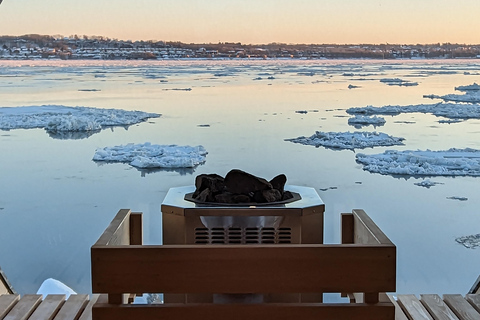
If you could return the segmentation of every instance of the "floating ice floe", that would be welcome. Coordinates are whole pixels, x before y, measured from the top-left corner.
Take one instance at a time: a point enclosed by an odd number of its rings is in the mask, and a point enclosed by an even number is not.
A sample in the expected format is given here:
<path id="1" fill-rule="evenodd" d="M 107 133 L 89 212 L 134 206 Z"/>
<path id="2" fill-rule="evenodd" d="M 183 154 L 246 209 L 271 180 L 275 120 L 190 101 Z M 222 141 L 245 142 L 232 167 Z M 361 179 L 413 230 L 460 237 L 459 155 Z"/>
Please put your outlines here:
<path id="1" fill-rule="evenodd" d="M 381 146 L 403 145 L 404 138 L 393 137 L 384 133 L 370 132 L 322 132 L 316 131 L 316 133 L 309 137 L 301 137 L 289 139 L 285 139 L 285 141 L 289 141 L 306 145 L 312 145 L 316 147 L 322 146 L 327 148 L 340 149 L 360 149 Z"/>
<path id="2" fill-rule="evenodd" d="M 442 183 L 434 182 L 429 179 L 425 179 L 420 182 L 416 183 L 413 184 L 415 185 L 427 188 L 429 188 L 436 185 L 440 184 L 444 184 Z"/>
<path id="3" fill-rule="evenodd" d="M 447 199 L 454 200 L 462 201 L 466 201 L 469 199 L 465 197 L 453 196 L 449 196 L 451 197 L 447 197 Z"/>
<path id="4" fill-rule="evenodd" d="M 96 150 L 93 159 L 95 161 L 119 162 L 128 163 L 132 166 L 143 169 L 156 168 L 192 168 L 205 162 L 207 153 L 203 146 L 200 145 L 195 147 L 188 146 L 166 145 L 156 145 L 148 142 L 143 144 L 130 144 L 104 148 Z"/>
<path id="5" fill-rule="evenodd" d="M 480 91 L 480 85 L 474 82 L 473 84 L 469 85 L 455 87 L 455 90 L 460 91 Z"/>
<path id="6" fill-rule="evenodd" d="M 401 106 L 389 106 L 391 105 L 380 107 L 369 106 L 363 107 L 354 107 L 346 110 L 347 113 L 353 115 L 398 115 L 404 113 L 429 113 L 439 117 L 442 117 L 454 119 L 480 119 L 480 104 L 471 104 L 439 103 L 436 104 L 425 104 Z"/>
<path id="7" fill-rule="evenodd" d="M 97 132 L 106 127 L 121 126 L 127 126 L 145 121 L 150 118 L 160 117 L 160 114 L 137 111 L 128 111 L 116 109 L 104 109 L 88 107 L 71 107 L 59 105 L 44 105 L 40 106 L 0 107 L 0 130 L 43 128 L 49 133 L 84 132 Z"/>
<path id="8" fill-rule="evenodd" d="M 401 78 L 384 78 L 379 80 L 381 82 L 391 86 L 395 85 L 402 86 L 417 86 L 418 84 L 419 83 L 415 82 L 399 79 Z"/>
<path id="9" fill-rule="evenodd" d="M 453 94 L 449 94 L 441 96 L 437 95 L 426 95 L 422 96 L 425 98 L 436 99 L 441 99 L 447 102 L 447 101 L 454 102 L 475 103 L 480 103 L 480 93 L 477 91 L 469 91 L 462 95 Z"/>
<path id="10" fill-rule="evenodd" d="M 358 129 L 364 126 L 373 125 L 374 127 L 377 126 L 383 126 L 386 122 L 386 121 L 383 117 L 371 116 L 373 117 L 360 115 L 356 115 L 353 117 L 348 119 L 348 124 L 351 125 L 356 126 L 354 127 Z"/>
<path id="11" fill-rule="evenodd" d="M 67 300 L 70 295 L 77 293 L 75 291 L 63 283 L 57 280 L 52 278 L 47 278 L 49 279 L 44 280 L 41 285 L 37 292 L 37 294 L 41 294 L 45 297 L 50 294 L 65 294 Z"/>
<path id="12" fill-rule="evenodd" d="M 476 235 L 471 235 L 467 236 L 459 237 L 454 240 L 460 244 L 461 244 L 467 248 L 475 249 L 476 247 L 480 247 L 480 234 L 474 234 Z"/>
<path id="13" fill-rule="evenodd" d="M 378 173 L 388 175 L 428 176 L 480 176 L 480 150 L 467 148 L 463 149 L 452 148 L 445 151 L 432 151 L 428 150 L 424 151 L 419 150 L 415 151 L 408 150 L 404 151 L 388 150 L 381 154 L 368 155 L 362 153 L 356 154 L 356 161 L 364 165 L 363 169 L 373 173 Z"/>

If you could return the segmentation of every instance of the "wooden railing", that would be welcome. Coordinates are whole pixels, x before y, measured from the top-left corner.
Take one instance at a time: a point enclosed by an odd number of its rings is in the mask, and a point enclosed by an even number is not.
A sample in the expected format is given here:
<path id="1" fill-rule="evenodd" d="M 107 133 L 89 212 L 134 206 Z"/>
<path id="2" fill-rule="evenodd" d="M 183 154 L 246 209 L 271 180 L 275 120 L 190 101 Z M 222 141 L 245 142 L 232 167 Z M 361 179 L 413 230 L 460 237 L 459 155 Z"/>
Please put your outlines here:
<path id="1" fill-rule="evenodd" d="M 355 210 L 350 214 L 342 214 L 342 244 L 334 245 L 291 244 L 281 245 L 142 245 L 142 229 L 141 214 L 121 209 L 110 225 L 91 249 L 92 279 L 92 293 L 108 294 L 99 298 L 93 309 L 93 320 L 118 319 L 241 319 L 367 319 L 394 319 L 395 308 L 391 302 L 379 302 L 379 293 L 396 291 L 396 248 L 366 214 L 363 210 Z M 275 294 L 298 293 L 312 294 L 321 292 L 356 293 L 350 303 L 264 303 L 248 304 L 188 303 L 178 304 L 170 303 L 146 305 L 128 304 L 129 293 L 152 293 L 239 294 Z"/>

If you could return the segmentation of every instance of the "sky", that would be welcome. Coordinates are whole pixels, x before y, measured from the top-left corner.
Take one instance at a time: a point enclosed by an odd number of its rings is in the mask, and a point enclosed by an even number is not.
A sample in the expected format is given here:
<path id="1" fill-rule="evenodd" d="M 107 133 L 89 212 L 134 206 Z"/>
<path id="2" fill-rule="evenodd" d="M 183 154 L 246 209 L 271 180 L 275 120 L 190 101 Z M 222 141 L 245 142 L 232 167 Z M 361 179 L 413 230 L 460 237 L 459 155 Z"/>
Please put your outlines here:
<path id="1" fill-rule="evenodd" d="M 196 43 L 240 42 L 244 44 L 293 43 L 322 44 L 326 43 L 353 44 L 371 43 L 376 44 L 459 43 L 480 44 L 480 0 L 263 0 L 56 0 L 4 0 L 0 5 L 0 35 L 44 34 L 69 36 L 73 35 L 102 36 L 125 40 L 158 40 Z"/>

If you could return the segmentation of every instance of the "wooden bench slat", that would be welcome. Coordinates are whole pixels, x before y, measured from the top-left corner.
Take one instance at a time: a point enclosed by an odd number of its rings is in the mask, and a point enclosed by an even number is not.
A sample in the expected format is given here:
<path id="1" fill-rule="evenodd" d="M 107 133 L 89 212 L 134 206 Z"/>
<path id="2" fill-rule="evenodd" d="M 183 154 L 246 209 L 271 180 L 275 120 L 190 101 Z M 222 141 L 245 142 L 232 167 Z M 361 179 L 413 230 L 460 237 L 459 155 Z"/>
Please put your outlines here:
<path id="1" fill-rule="evenodd" d="M 2 318 L 13 308 L 15 304 L 19 301 L 20 297 L 18 294 L 12 295 L 13 294 L 10 294 L 6 295 L 0 295 L 0 319 L 4 319 Z"/>
<path id="2" fill-rule="evenodd" d="M 433 320 L 432 316 L 429 313 L 416 296 L 412 294 L 403 294 L 397 296 L 397 300 L 399 304 L 407 315 L 411 320 Z"/>
<path id="3" fill-rule="evenodd" d="M 421 294 L 421 301 L 425 307 L 430 313 L 435 320 L 459 320 L 458 318 L 450 309 L 444 302 L 439 295 L 435 294 Z"/>
<path id="4" fill-rule="evenodd" d="M 152 292 L 175 293 L 310 293 L 323 292 L 395 292 L 396 270 L 396 250 L 394 246 L 320 245 L 295 245 L 229 245 L 215 246 L 189 245 L 139 246 L 124 247 L 118 246 L 92 247 L 92 292 L 97 293 L 123 293 Z"/>
<path id="5" fill-rule="evenodd" d="M 467 294 L 466 297 L 467 301 L 479 312 L 480 312 L 480 294 Z"/>
<path id="6" fill-rule="evenodd" d="M 28 320 L 52 320 L 55 316 L 60 308 L 61 308 L 65 301 L 66 295 L 62 294 L 51 294 L 46 297 L 36 309 Z"/>
<path id="7" fill-rule="evenodd" d="M 99 294 L 95 294 L 94 296 L 93 294 L 89 301 L 82 314 L 78 320 L 92 320 L 92 308 L 99 298 L 100 295 Z"/>
<path id="8" fill-rule="evenodd" d="M 76 294 L 74 295 L 70 295 L 69 299 L 67 300 L 54 319 L 57 320 L 67 320 L 78 319 L 88 303 L 88 294 Z"/>
<path id="9" fill-rule="evenodd" d="M 453 311 L 457 315 L 460 320 L 480 320 L 480 313 L 475 310 L 465 299 L 462 295 L 458 294 L 444 294 L 443 298 L 445 302 Z"/>
<path id="10" fill-rule="evenodd" d="M 114 305 L 97 303 L 92 310 L 95 320 L 105 320 L 109 319 L 122 320 L 140 319 L 145 320 L 170 319 L 193 319 L 197 320 L 226 319 L 264 320 L 268 319 L 283 320 L 300 319 L 304 320 L 335 319 L 378 320 L 389 320 L 394 319 L 395 309 L 391 303 L 368 304 L 327 304 L 305 303 L 301 304 L 293 303 L 247 304 L 171 304 L 147 305 Z"/>
<path id="11" fill-rule="evenodd" d="M 27 294 L 22 297 L 18 302 L 10 311 L 3 320 L 26 320 L 33 312 L 37 306 L 41 303 L 42 299 L 42 295 L 32 294 Z"/>

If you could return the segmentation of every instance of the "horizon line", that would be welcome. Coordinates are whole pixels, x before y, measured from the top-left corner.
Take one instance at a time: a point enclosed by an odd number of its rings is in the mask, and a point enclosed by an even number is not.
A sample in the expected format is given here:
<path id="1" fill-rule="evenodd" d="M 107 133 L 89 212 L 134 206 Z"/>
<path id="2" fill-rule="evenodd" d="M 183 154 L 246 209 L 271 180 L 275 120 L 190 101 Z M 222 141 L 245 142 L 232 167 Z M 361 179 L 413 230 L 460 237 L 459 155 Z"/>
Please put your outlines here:
<path id="1" fill-rule="evenodd" d="M 133 42 L 140 41 L 147 42 L 151 41 L 152 42 L 179 43 L 191 45 L 203 45 L 201 44 L 210 45 L 227 45 L 231 44 L 252 46 L 273 45 L 288 45 L 286 46 L 301 45 L 311 46 L 316 45 L 336 45 L 340 46 L 357 45 L 371 45 L 378 46 L 382 45 L 399 46 L 405 45 L 408 46 L 421 45 L 425 46 L 432 45 L 453 45 L 476 46 L 480 46 L 480 43 L 469 43 L 447 42 L 417 43 L 391 43 L 387 42 L 383 43 L 293 43 L 275 42 L 275 41 L 267 43 L 245 43 L 232 41 L 206 42 L 184 42 L 180 40 L 169 40 L 147 39 L 136 39 L 138 40 L 113 38 L 108 36 L 96 35 L 80 35 L 76 34 L 67 36 L 59 34 L 47 34 L 27 33 L 29 34 L 15 35 L 0 35 L 0 37 L 23 37 L 34 36 L 51 37 L 56 39 L 62 38 L 75 39 L 75 35 L 80 39 L 84 39 L 84 36 L 87 36 L 87 39 L 102 38 L 106 40 L 123 41 L 129 41 Z"/>

